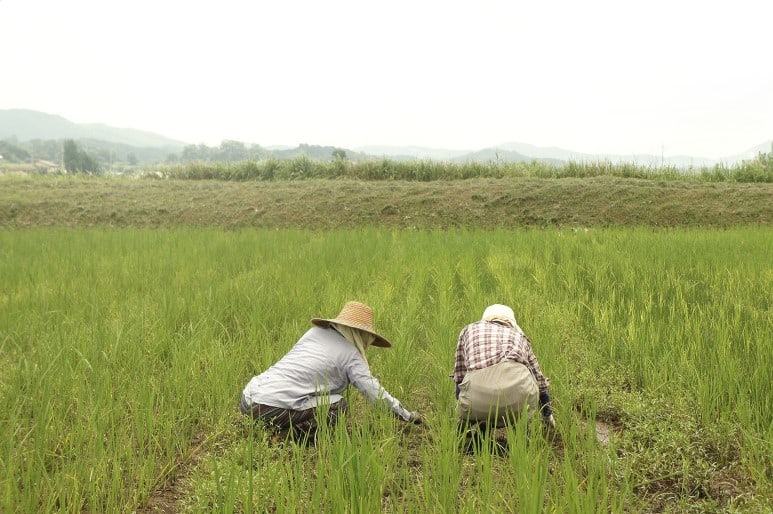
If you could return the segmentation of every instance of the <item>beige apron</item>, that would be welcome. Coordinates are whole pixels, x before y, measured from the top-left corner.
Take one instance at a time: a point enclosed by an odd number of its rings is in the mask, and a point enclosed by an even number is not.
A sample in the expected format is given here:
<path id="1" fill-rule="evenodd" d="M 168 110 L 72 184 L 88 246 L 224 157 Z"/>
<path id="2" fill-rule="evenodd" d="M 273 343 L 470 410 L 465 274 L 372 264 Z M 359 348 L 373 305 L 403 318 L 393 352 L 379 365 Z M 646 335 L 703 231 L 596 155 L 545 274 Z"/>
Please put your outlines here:
<path id="1" fill-rule="evenodd" d="M 485 421 L 499 427 L 504 426 L 508 420 L 513 421 L 526 409 L 529 419 L 537 409 L 539 391 L 536 382 L 528 368 L 520 363 L 507 359 L 495 365 L 479 370 L 474 370 L 467 373 L 460 385 L 460 392 L 458 402 L 458 415 L 461 420 L 474 421 Z"/>

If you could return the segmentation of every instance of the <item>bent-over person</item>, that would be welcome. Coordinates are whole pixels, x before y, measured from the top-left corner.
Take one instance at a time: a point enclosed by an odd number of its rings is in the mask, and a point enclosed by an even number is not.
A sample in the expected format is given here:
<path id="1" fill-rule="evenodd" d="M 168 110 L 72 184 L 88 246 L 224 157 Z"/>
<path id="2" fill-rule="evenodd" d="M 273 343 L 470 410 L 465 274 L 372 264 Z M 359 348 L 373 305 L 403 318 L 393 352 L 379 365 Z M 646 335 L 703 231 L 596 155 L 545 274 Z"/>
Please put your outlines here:
<path id="1" fill-rule="evenodd" d="M 315 437 L 318 426 L 318 410 L 327 409 L 325 422 L 331 426 L 337 422 L 339 415 L 347 410 L 347 403 L 342 394 L 351 383 L 360 391 L 369 402 L 384 405 L 399 419 L 411 423 L 421 423 L 422 419 L 418 412 L 410 412 L 385 390 L 371 373 L 366 357 L 366 349 L 370 346 L 391 347 L 391 342 L 374 331 L 372 308 L 360 302 L 348 301 L 334 319 L 311 318 L 312 326 L 281 359 L 269 368 L 251 379 L 244 389 L 240 403 L 241 413 L 264 421 L 269 429 L 276 431 L 288 431 L 293 438 Z"/>
<path id="2" fill-rule="evenodd" d="M 533 351 L 531 342 L 517 324 L 512 309 L 505 305 L 495 304 L 486 308 L 481 320 L 465 326 L 458 337 L 453 372 L 450 376 L 456 384 L 457 412 L 461 428 L 473 424 L 489 428 L 500 428 L 516 420 L 524 411 L 529 418 L 539 409 L 546 424 L 551 428 L 555 428 L 548 390 L 549 381 L 543 374 Z"/>

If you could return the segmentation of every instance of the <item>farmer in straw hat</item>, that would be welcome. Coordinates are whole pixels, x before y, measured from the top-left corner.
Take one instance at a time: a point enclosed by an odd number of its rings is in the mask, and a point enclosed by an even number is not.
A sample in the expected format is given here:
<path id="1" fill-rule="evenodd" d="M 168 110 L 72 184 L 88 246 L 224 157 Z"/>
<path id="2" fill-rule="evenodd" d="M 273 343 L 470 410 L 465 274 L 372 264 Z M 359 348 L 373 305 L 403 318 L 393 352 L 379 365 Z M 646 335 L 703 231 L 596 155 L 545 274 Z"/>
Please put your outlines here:
<path id="1" fill-rule="evenodd" d="M 346 410 L 347 402 L 341 395 L 351 382 L 371 403 L 380 403 L 390 408 L 396 417 L 404 421 L 418 424 L 423 420 L 418 412 L 408 411 L 380 385 L 379 381 L 371 374 L 365 353 L 368 346 L 391 347 L 391 342 L 374 331 L 372 309 L 363 303 L 351 301 L 346 303 L 335 319 L 311 318 L 312 327 L 302 336 L 288 353 L 267 370 L 251 379 L 244 389 L 240 404 L 241 413 L 263 420 L 269 427 L 278 431 L 288 431 L 297 438 L 307 435 L 313 438 L 317 429 L 316 413 L 321 405 L 327 407 L 327 423 L 332 426 L 336 423 L 339 414 Z"/>
<path id="2" fill-rule="evenodd" d="M 525 410 L 530 419 L 539 406 L 543 419 L 549 428 L 555 428 L 548 390 L 549 381 L 542 373 L 529 340 L 516 322 L 512 308 L 505 305 L 495 304 L 486 308 L 481 319 L 464 327 L 458 338 L 453 372 L 450 376 L 456 384 L 457 410 L 461 428 L 472 424 L 487 427 L 502 427 L 509 421 L 513 421 Z"/>

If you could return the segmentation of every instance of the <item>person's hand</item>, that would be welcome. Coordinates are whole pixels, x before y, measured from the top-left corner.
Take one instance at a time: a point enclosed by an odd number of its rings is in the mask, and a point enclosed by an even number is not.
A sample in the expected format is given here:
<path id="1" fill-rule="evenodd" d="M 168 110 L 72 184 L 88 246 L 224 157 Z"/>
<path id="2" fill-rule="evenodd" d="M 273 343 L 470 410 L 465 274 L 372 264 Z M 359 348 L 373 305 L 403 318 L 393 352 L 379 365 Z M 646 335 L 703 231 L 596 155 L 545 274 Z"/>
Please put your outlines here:
<path id="1" fill-rule="evenodd" d="M 421 415 L 418 412 L 414 411 L 412 412 L 408 412 L 408 417 L 406 418 L 400 418 L 404 421 L 408 423 L 417 424 L 422 424 L 423 420 Z"/>
<path id="2" fill-rule="evenodd" d="M 554 416 L 551 413 L 551 415 L 543 417 L 543 433 L 547 440 L 552 444 L 562 447 L 563 444 L 561 435 L 556 427 Z"/>

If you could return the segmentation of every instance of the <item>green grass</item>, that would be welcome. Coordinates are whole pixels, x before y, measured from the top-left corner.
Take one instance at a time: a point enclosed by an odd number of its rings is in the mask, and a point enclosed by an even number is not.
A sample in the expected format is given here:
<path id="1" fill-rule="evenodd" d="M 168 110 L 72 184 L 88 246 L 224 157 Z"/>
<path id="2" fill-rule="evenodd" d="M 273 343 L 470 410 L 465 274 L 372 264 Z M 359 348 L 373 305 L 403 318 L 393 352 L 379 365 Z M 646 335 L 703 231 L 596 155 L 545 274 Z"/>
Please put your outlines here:
<path id="1" fill-rule="evenodd" d="M 372 228 L 321 231 L 277 230 L 55 228 L 0 231 L 0 511 L 127 512 L 144 508 L 199 512 L 327 511 L 446 512 L 574 512 L 723 511 L 770 512 L 773 492 L 771 393 L 773 322 L 769 291 L 773 290 L 773 232 L 764 227 L 726 230 L 680 229 L 527 230 L 399 230 Z M 266 432 L 239 416 L 235 402 L 248 379 L 277 360 L 309 326 L 310 317 L 335 315 L 347 299 L 363 300 L 374 307 L 377 328 L 394 343 L 394 349 L 369 351 L 371 368 L 391 393 L 427 418 L 424 426 L 404 426 L 351 392 L 349 416 L 314 447 L 272 443 Z M 497 435 L 509 441 L 509 455 L 499 455 L 490 440 L 474 457 L 463 452 L 453 423 L 453 387 L 449 378 L 457 333 L 493 302 L 511 303 L 551 382 L 561 440 L 547 440 L 537 431 L 527 440 L 524 426 Z M 597 442 L 595 424 L 612 431 L 607 445 Z"/>

